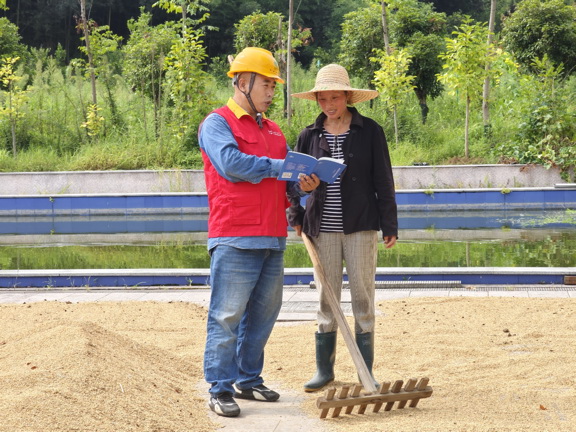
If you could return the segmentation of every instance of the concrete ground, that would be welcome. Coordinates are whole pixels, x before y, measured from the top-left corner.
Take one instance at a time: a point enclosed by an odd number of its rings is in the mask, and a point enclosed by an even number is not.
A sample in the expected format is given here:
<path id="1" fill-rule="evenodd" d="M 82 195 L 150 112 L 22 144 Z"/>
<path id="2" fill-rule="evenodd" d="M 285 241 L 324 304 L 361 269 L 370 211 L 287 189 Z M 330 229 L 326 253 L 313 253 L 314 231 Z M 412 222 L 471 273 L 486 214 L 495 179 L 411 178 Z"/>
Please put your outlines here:
<path id="1" fill-rule="evenodd" d="M 81 302 L 130 301 L 151 301 L 164 302 L 173 301 L 192 302 L 208 308 L 211 291 L 207 288 L 172 287 L 162 288 L 143 288 L 123 289 L 115 287 L 109 288 L 72 289 L 68 288 L 32 288 L 26 289 L 0 288 L 0 303 L 29 303 L 45 301 Z M 576 298 L 576 285 L 509 285 L 505 286 L 487 285 L 477 285 L 460 288 L 424 288 L 376 289 L 376 301 L 413 297 L 452 297 L 463 296 L 486 297 L 531 297 Z M 282 307 L 278 322 L 314 320 L 318 296 L 317 291 L 306 286 L 285 286 Z M 342 308 L 345 314 L 351 314 L 350 291 L 345 288 L 342 292 Z"/>
<path id="2" fill-rule="evenodd" d="M 270 381 L 269 386 L 282 393 L 279 401 L 272 403 L 238 400 L 242 412 L 238 418 L 226 418 L 218 416 L 207 409 L 211 418 L 222 425 L 221 430 L 228 432 L 328 432 L 327 424 L 318 418 L 312 418 L 299 409 L 301 401 L 310 396 L 285 389 Z M 175 301 L 192 302 L 207 307 L 209 302 L 210 289 L 176 289 L 171 287 L 164 289 L 134 289 L 130 290 L 108 289 L 73 290 L 69 289 L 0 289 L 0 304 L 29 303 L 45 301 L 81 302 L 132 301 L 153 301 L 162 302 Z M 498 297 L 533 297 L 576 298 L 576 286 L 562 285 L 529 286 L 477 286 L 461 288 L 435 289 L 376 289 L 376 301 L 409 297 L 483 296 Z M 283 305 L 278 321 L 278 326 L 284 322 L 314 320 L 318 293 L 308 287 L 298 287 L 290 286 L 285 288 Z M 343 290 L 342 307 L 345 314 L 351 314 L 349 290 Z M 197 384 L 200 390 L 207 386 L 203 381 Z"/>

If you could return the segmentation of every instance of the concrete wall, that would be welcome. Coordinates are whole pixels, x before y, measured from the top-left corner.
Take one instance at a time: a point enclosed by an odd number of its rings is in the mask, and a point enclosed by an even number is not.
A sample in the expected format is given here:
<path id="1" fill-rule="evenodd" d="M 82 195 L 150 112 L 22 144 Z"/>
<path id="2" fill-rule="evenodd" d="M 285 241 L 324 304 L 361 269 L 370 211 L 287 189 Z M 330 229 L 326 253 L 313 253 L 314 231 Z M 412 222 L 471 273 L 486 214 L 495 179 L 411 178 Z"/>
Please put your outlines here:
<path id="1" fill-rule="evenodd" d="M 0 173 L 0 195 L 48 195 L 71 194 L 103 194 L 112 193 L 125 194 L 179 192 L 205 192 L 204 176 L 202 171 L 190 170 L 171 170 L 167 171 L 84 171 L 62 172 L 8 173 Z"/>
<path id="2" fill-rule="evenodd" d="M 18 173 L 0 173 L 0 195 L 39 195 L 127 193 L 205 192 L 205 186 L 203 172 L 199 170 L 168 170 L 166 171 L 97 171 Z M 397 190 L 430 189 L 536 187 L 552 187 L 557 184 L 566 183 L 561 178 L 557 169 L 548 170 L 540 166 L 514 165 L 453 165 L 449 166 L 421 166 L 393 167 Z"/>
<path id="3" fill-rule="evenodd" d="M 547 169 L 541 166 L 529 165 L 449 165 L 445 166 L 432 166 L 424 167 L 416 166 L 394 167 L 394 176 L 397 189 L 447 189 L 460 188 L 464 189 L 475 188 L 504 188 L 537 187 L 553 187 L 557 184 L 566 183 L 561 177 L 559 169 Z"/>

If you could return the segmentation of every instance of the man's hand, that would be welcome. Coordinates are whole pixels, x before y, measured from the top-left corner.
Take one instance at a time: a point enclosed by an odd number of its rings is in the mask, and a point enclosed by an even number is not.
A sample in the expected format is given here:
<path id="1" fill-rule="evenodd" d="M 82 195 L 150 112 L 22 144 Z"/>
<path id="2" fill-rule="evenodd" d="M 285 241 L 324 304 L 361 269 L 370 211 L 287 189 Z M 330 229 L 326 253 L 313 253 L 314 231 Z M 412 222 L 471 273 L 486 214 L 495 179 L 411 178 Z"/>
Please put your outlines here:
<path id="1" fill-rule="evenodd" d="M 295 231 L 298 236 L 301 236 L 302 234 L 302 227 L 301 225 L 297 225 L 292 227 Z"/>
<path id="2" fill-rule="evenodd" d="M 310 192 L 316 189 L 320 183 L 320 179 L 314 174 L 311 174 L 311 176 L 303 175 L 300 177 L 299 182 L 300 189 L 305 192 Z"/>

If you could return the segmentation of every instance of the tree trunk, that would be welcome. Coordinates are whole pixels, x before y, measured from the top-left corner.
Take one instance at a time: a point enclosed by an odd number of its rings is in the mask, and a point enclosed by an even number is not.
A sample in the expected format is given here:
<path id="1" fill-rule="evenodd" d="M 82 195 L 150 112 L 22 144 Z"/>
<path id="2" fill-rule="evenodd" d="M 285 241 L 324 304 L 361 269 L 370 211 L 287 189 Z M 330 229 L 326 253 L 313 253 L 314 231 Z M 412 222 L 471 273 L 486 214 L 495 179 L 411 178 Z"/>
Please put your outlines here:
<path id="1" fill-rule="evenodd" d="M 183 3 L 182 6 L 182 34 L 185 35 L 187 30 L 186 20 L 187 18 L 187 7 L 185 3 Z"/>
<path id="2" fill-rule="evenodd" d="M 388 55 L 390 54 L 390 48 L 388 31 L 387 16 L 387 3 L 384 1 L 381 2 L 382 12 L 382 16 L 383 36 L 385 48 Z"/>
<path id="3" fill-rule="evenodd" d="M 426 124 L 428 112 L 429 112 L 429 108 L 427 105 L 427 94 L 419 89 L 414 87 L 414 91 L 416 95 L 420 105 L 421 113 L 422 124 Z"/>
<path id="4" fill-rule="evenodd" d="M 86 0 L 80 0 L 82 26 L 84 35 L 87 54 L 88 60 L 88 65 L 90 73 L 90 77 L 92 86 L 92 101 L 94 105 L 97 105 L 96 82 L 95 74 L 94 70 L 91 50 L 90 45 L 90 34 L 89 27 L 86 15 Z"/>
<path id="5" fill-rule="evenodd" d="M 485 134 L 489 134 L 490 126 L 490 112 L 489 108 L 490 88 L 490 79 L 488 75 L 491 65 L 488 63 L 486 63 L 486 76 L 484 81 L 483 92 L 483 101 L 482 105 L 484 126 Z M 489 31 L 487 44 L 488 50 L 492 44 L 493 38 L 493 34 L 495 26 L 495 18 L 496 6 L 497 0 L 491 0 L 491 5 L 489 23 Z"/>
<path id="6" fill-rule="evenodd" d="M 72 33 L 73 24 L 72 19 L 72 13 L 69 13 L 65 19 L 65 25 L 64 23 L 65 29 L 64 48 L 66 55 L 65 61 L 66 63 L 70 60 L 71 56 L 70 48 L 71 42 L 71 38 L 70 34 Z"/>
<path id="7" fill-rule="evenodd" d="M 20 28 L 20 0 L 17 1 L 16 14 L 16 23 L 15 23 L 18 28 Z"/>
<path id="8" fill-rule="evenodd" d="M 395 141 L 396 147 L 398 147 L 399 141 L 399 131 L 398 127 L 397 110 L 396 106 L 394 106 L 393 109 L 394 128 L 395 130 Z"/>
<path id="9" fill-rule="evenodd" d="M 15 119 L 11 119 L 11 132 L 12 142 L 13 156 L 16 157 L 17 155 L 17 148 L 16 129 L 16 121 Z"/>
<path id="10" fill-rule="evenodd" d="M 291 122 L 291 100 L 290 96 L 291 90 L 291 60 L 292 38 L 293 12 L 293 0 L 289 0 L 288 28 L 286 62 L 286 86 L 284 86 L 285 90 L 285 103 L 287 123 L 288 127 L 290 126 Z"/>
<path id="11" fill-rule="evenodd" d="M 381 16 L 382 18 L 383 36 L 386 53 L 389 56 L 391 52 L 389 41 L 388 27 L 387 18 L 387 2 L 383 1 L 381 3 L 382 12 Z M 398 121 L 397 109 L 395 105 L 393 108 L 393 115 L 395 134 L 395 139 L 396 145 L 398 145 L 399 139 Z M 371 102 L 372 105 L 372 99 Z"/>
<path id="12" fill-rule="evenodd" d="M 146 143 L 150 142 L 149 141 L 148 130 L 147 120 L 146 99 L 144 92 L 141 92 L 142 110 L 142 116 L 143 126 L 145 133 Z"/>
<path id="13" fill-rule="evenodd" d="M 11 130 L 12 146 L 13 156 L 15 157 L 17 156 L 17 152 L 16 129 L 16 117 L 14 113 L 14 109 L 12 103 L 12 83 L 9 86 L 9 119 Z"/>
<path id="14" fill-rule="evenodd" d="M 155 129 L 156 139 L 160 138 L 160 134 L 162 115 L 163 113 L 161 109 L 162 103 L 162 89 L 161 80 L 162 76 L 161 71 L 158 76 L 158 81 L 156 84 L 153 77 L 153 96 L 155 100 L 154 107 L 154 117 Z M 159 60 L 159 64 L 162 65 L 164 60 L 164 56 L 163 54 Z"/>
<path id="15" fill-rule="evenodd" d="M 470 97 L 471 96 L 467 95 L 466 99 L 466 103 L 465 124 L 465 157 L 468 158 L 469 156 L 469 128 L 470 106 Z"/>

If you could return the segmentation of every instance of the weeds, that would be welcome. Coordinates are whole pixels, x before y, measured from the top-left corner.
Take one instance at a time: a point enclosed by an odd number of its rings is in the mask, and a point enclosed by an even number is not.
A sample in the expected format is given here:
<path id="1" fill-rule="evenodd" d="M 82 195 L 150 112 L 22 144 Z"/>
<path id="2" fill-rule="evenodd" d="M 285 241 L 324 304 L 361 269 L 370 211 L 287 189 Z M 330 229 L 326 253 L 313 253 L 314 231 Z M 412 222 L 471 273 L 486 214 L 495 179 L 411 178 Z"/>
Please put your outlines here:
<path id="1" fill-rule="evenodd" d="M 208 77 L 204 82 L 206 94 L 212 95 L 212 102 L 194 107 L 190 116 L 182 118 L 182 112 L 174 112 L 169 100 L 162 100 L 163 115 L 158 118 L 158 125 L 153 121 L 154 103 L 151 98 L 138 93 L 119 75 L 113 80 L 114 108 L 107 103 L 108 98 L 102 97 L 98 107 L 98 133 L 90 137 L 89 128 L 81 126 L 89 120 L 90 85 L 75 63 L 65 68 L 49 57 L 38 61 L 16 130 L 19 147 L 18 155 L 12 156 L 12 126 L 8 121 L 0 122 L 0 171 L 18 172 L 30 171 L 123 170 L 154 169 L 201 169 L 203 165 L 196 135 L 198 125 L 209 111 L 226 103 L 233 90 L 229 79 Z M 429 102 L 429 112 L 426 124 L 422 123 L 420 106 L 414 94 L 405 95 L 398 113 L 399 143 L 394 143 L 394 121 L 383 100 L 377 100 L 357 105 L 361 113 L 382 125 L 388 140 L 393 165 L 399 166 L 425 163 L 429 165 L 500 163 L 504 162 L 537 163 L 547 166 L 560 166 L 565 173 L 570 173 L 576 162 L 575 142 L 576 116 L 571 101 L 576 90 L 576 79 L 556 84 L 555 93 L 543 91 L 538 94 L 529 90 L 536 82 L 523 76 L 508 74 L 493 92 L 492 123 L 487 134 L 482 121 L 479 103 L 471 107 L 470 132 L 470 157 L 463 158 L 463 102 L 446 93 Z M 293 98 L 290 123 L 284 113 L 283 87 L 279 86 L 267 116 L 279 123 L 291 148 L 295 147 L 300 130 L 315 121 L 320 109 L 315 102 Z M 316 69 L 305 71 L 297 65 L 293 68 L 292 92 L 306 91 L 314 86 Z M 180 135 L 174 135 L 174 121 L 179 117 L 184 124 Z M 213 70 L 222 73 L 226 66 L 219 63 Z M 97 90 L 103 94 L 110 90 L 101 85 Z"/>

